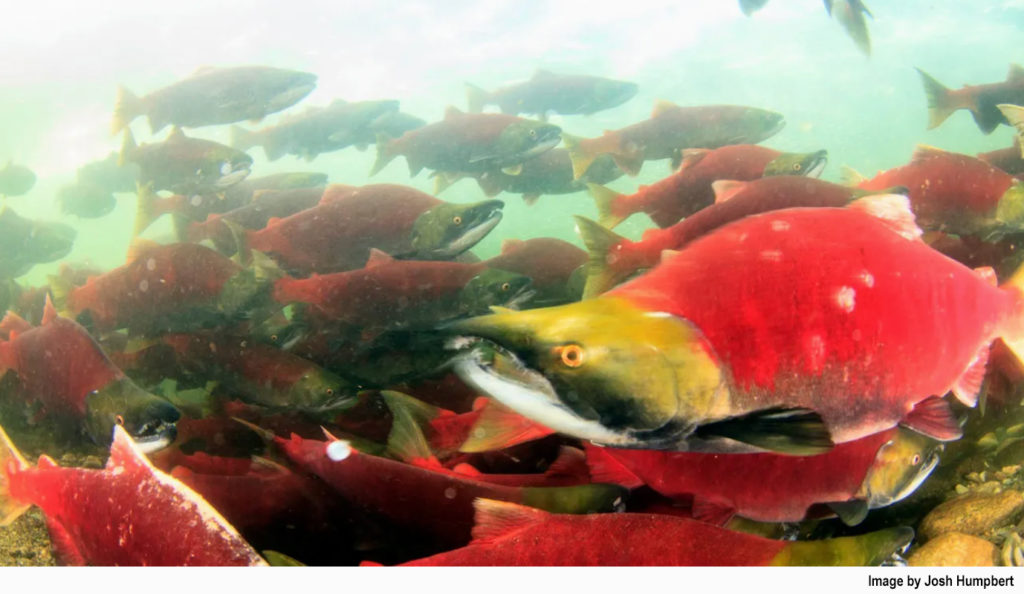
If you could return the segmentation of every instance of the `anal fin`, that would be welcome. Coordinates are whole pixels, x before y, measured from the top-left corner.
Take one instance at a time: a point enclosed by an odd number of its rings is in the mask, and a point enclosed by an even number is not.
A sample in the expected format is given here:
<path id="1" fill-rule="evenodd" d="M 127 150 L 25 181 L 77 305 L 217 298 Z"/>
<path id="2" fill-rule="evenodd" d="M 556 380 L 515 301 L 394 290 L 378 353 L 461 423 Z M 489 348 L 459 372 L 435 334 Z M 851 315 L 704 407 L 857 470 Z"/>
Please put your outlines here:
<path id="1" fill-rule="evenodd" d="M 957 380 L 952 389 L 954 396 L 963 404 L 970 407 L 976 407 L 985 376 L 989 354 L 989 346 L 985 345 L 980 349 L 964 372 Z"/>
<path id="2" fill-rule="evenodd" d="M 700 497 L 695 496 L 691 508 L 691 513 L 693 518 L 700 521 L 718 526 L 723 526 L 730 521 L 735 514 L 735 510 L 730 507 L 710 502 Z"/>
<path id="3" fill-rule="evenodd" d="M 959 421 L 954 414 L 949 405 L 943 398 L 932 396 L 918 403 L 901 421 L 901 425 L 922 434 L 940 441 L 953 441 L 962 437 L 962 429 Z"/>
<path id="4" fill-rule="evenodd" d="M 867 517 L 868 511 L 868 502 L 858 499 L 853 499 L 845 502 L 831 502 L 827 504 L 830 509 L 835 512 L 842 522 L 848 526 L 855 526 L 861 523 Z"/>

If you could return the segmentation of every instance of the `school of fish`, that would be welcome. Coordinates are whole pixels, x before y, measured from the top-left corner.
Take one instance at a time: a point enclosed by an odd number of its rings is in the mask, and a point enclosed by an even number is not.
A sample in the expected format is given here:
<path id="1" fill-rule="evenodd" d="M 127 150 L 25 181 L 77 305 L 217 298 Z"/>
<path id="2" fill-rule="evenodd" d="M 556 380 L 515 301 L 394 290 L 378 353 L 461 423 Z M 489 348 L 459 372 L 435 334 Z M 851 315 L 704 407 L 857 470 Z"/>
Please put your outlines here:
<path id="1" fill-rule="evenodd" d="M 42 512 L 58 562 L 73 565 L 871 565 L 893 562 L 915 539 L 912 527 L 896 526 L 826 538 L 782 538 L 767 525 L 833 520 L 854 527 L 924 484 L 979 403 L 993 350 L 1024 362 L 1024 269 L 1016 247 L 1024 236 L 1023 145 L 974 156 L 927 146 L 908 147 L 909 161 L 870 177 L 848 170 L 844 185 L 817 179 L 829 155 L 817 146 L 787 153 L 762 145 L 785 125 L 785 115 L 760 106 L 654 104 L 650 118 L 586 139 L 550 122 L 615 109 L 638 94 L 635 82 L 539 69 L 531 79 L 489 90 L 467 83 L 467 110 L 452 105 L 438 122 L 403 113 L 395 99 L 295 108 L 318 85 L 316 74 L 261 66 L 208 67 L 142 96 L 118 87 L 111 126 L 122 148 L 82 166 L 55 198 L 68 216 L 103 218 L 124 192 L 137 195 L 136 236 L 169 214 L 178 241 L 134 240 L 123 265 L 106 271 L 62 265 L 43 287 L 16 281 L 33 267 L 65 259 L 77 238 L 74 227 L 18 216 L 17 202 L 37 181 L 29 167 L 8 162 L 0 176 L 0 526 L 14 522 L 34 506 Z M 505 239 L 499 255 L 481 260 L 470 250 L 502 224 L 503 191 L 544 209 L 542 195 L 578 194 L 595 200 L 599 220 L 575 217 L 582 248 L 556 238 Z M 968 109 L 984 134 L 1004 124 L 1024 133 L 1024 69 L 1012 64 L 1006 81 L 951 90 L 920 69 L 931 128 L 959 109 Z M 402 157 L 411 177 L 429 169 L 436 195 L 398 184 L 349 185 L 312 170 L 256 177 L 261 162 L 372 147 L 378 155 L 370 176 Z M 863 2 L 837 0 L 824 6 L 865 54 L 871 53 Z M 667 159 L 672 173 L 626 194 L 604 186 Z M 437 196 L 463 177 L 477 181 L 477 200 L 452 202 Z M 651 227 L 635 242 L 611 230 L 631 216 L 649 218 Z M 191 129 L 230 125 L 231 146 L 193 136 Z M 103 467 L 57 464 L 66 452 L 107 458 Z M 139 144 L 131 124 L 146 118 L 151 135 Z M 748 17 L 766 2 L 739 1 Z M 244 127 L 281 111 L 277 124 Z"/>

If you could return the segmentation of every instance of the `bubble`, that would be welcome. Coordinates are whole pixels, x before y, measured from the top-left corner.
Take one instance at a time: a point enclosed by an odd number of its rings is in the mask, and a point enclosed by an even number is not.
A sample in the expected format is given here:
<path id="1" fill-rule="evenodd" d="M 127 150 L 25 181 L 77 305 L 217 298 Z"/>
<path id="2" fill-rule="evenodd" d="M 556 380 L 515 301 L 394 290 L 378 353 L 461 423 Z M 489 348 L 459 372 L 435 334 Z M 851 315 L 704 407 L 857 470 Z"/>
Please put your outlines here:
<path id="1" fill-rule="evenodd" d="M 139 284 L 139 290 L 143 292 L 147 292 L 149 288 L 149 284 L 148 280 L 143 279 Z"/>
<path id="2" fill-rule="evenodd" d="M 326 450 L 327 457 L 331 460 L 337 462 L 343 461 L 351 455 L 352 451 L 350 444 L 346 441 L 338 440 L 339 441 L 334 441 L 327 445 Z"/>

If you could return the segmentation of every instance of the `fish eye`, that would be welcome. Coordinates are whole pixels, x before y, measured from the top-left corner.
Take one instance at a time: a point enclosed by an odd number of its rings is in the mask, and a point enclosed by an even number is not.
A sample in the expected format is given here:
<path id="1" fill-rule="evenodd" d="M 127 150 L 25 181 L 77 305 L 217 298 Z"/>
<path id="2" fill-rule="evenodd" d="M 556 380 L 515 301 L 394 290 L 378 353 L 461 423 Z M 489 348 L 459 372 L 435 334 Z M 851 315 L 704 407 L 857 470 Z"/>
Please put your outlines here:
<path id="1" fill-rule="evenodd" d="M 793 170 L 796 171 L 801 171 L 802 169 L 802 164 L 798 163 L 795 163 L 792 167 Z"/>
<path id="2" fill-rule="evenodd" d="M 508 291 L 511 287 L 511 286 L 509 282 L 505 282 L 500 286 L 501 291 Z"/>
<path id="3" fill-rule="evenodd" d="M 921 460 L 921 455 L 916 453 L 913 457 L 911 462 L 913 466 L 920 464 Z"/>
<path id="4" fill-rule="evenodd" d="M 203 173 L 202 168 L 198 168 L 195 173 L 196 176 L 201 176 Z"/>
<path id="5" fill-rule="evenodd" d="M 276 334 L 274 334 L 270 336 L 270 340 L 273 342 L 277 342 L 278 340 L 278 335 Z"/>
<path id="6" fill-rule="evenodd" d="M 334 389 L 332 388 L 327 388 L 326 391 L 326 395 L 329 396 L 333 396 L 334 394 Z"/>
<path id="7" fill-rule="evenodd" d="M 532 138 L 536 138 L 537 136 L 537 131 L 534 129 L 530 129 L 529 132 L 529 136 Z"/>
<path id="8" fill-rule="evenodd" d="M 576 368 L 582 365 L 584 360 L 584 353 L 583 348 L 579 345 L 571 344 L 561 347 L 556 347 L 556 352 L 560 357 L 562 363 L 566 366 L 572 368 Z"/>
<path id="9" fill-rule="evenodd" d="M 125 422 L 124 418 L 122 415 L 118 414 L 117 416 L 116 414 L 114 420 L 117 425 L 124 426 Z"/>
<path id="10" fill-rule="evenodd" d="M 452 220 L 455 225 L 461 225 L 463 220 L 461 216 L 455 215 Z"/>
<path id="11" fill-rule="evenodd" d="M 232 168 L 230 162 L 224 161 L 221 166 L 220 171 L 221 175 L 227 175 L 232 172 Z"/>

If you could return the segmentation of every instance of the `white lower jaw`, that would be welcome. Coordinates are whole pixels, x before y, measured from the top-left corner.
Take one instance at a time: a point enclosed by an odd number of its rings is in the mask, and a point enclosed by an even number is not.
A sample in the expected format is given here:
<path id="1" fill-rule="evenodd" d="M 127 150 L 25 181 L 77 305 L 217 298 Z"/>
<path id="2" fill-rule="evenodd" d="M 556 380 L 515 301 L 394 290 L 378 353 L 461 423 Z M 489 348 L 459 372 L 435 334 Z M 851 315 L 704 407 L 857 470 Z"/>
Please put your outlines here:
<path id="1" fill-rule="evenodd" d="M 473 356 L 466 356 L 454 362 L 454 369 L 461 379 L 481 391 L 518 413 L 557 432 L 606 445 L 617 445 L 624 446 L 630 443 L 626 436 L 612 432 L 597 422 L 580 418 L 558 402 L 548 381 L 535 372 L 527 372 L 535 375 L 531 378 L 539 383 L 543 382 L 551 393 L 546 393 L 539 388 L 534 388 L 498 375 Z"/>
<path id="2" fill-rule="evenodd" d="M 826 161 L 822 160 L 817 164 L 815 165 L 807 172 L 806 177 L 817 178 L 821 175 L 826 165 Z"/>
<path id="3" fill-rule="evenodd" d="M 134 438 L 133 439 L 136 445 L 142 453 L 147 455 L 163 449 L 170 445 L 173 440 L 168 435 L 164 435 L 157 438 L 140 441 Z"/>
<path id="4" fill-rule="evenodd" d="M 217 179 L 214 185 L 219 188 L 227 188 L 240 182 L 246 178 L 250 173 L 250 169 L 240 169 L 232 172 Z"/>
<path id="5" fill-rule="evenodd" d="M 453 257 L 462 253 L 472 247 L 490 232 L 502 219 L 502 214 L 500 211 L 476 227 L 472 229 L 447 246 L 439 250 L 441 257 Z"/>

